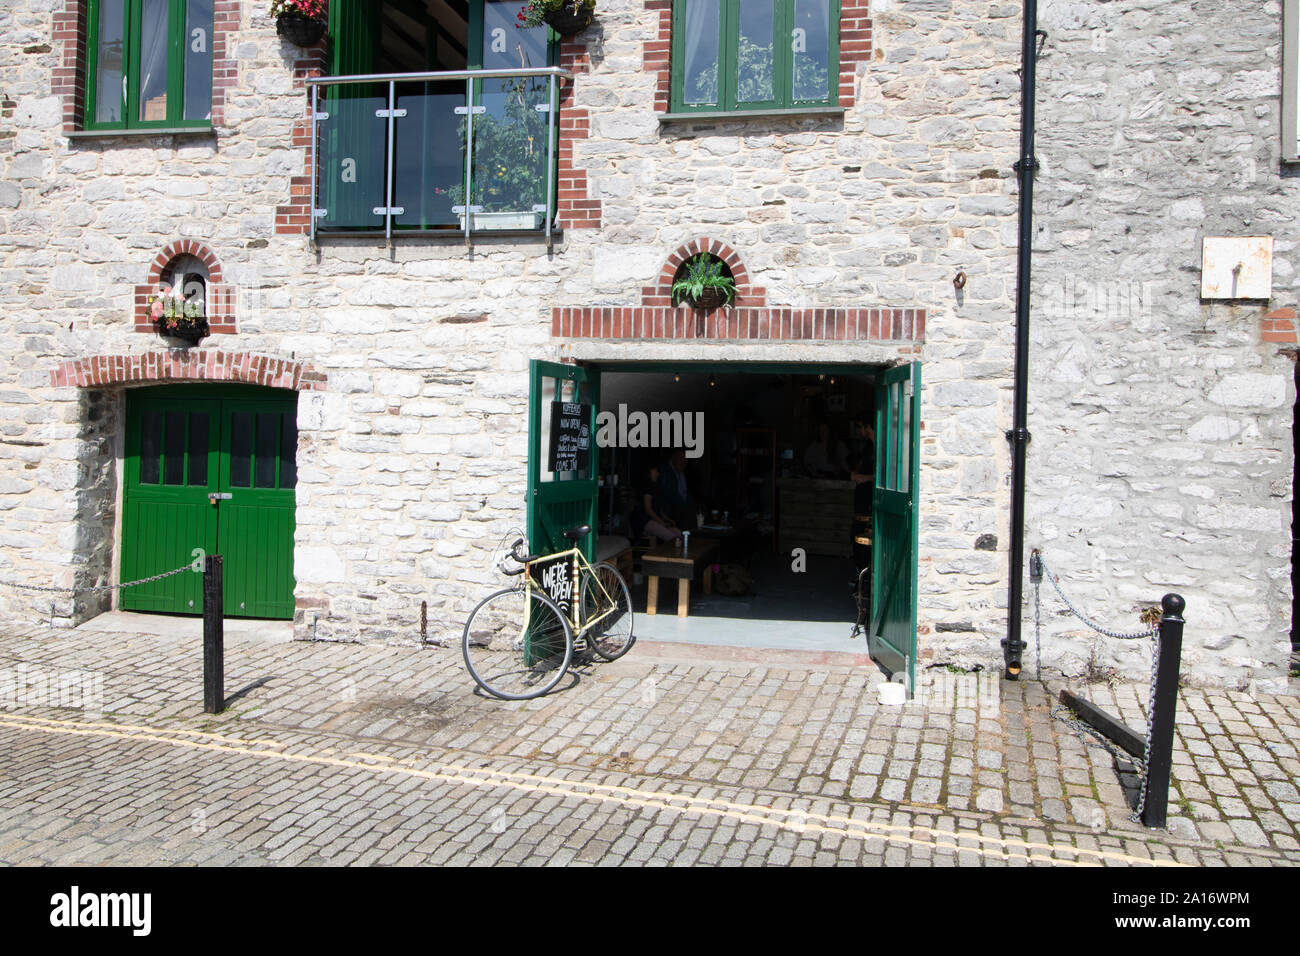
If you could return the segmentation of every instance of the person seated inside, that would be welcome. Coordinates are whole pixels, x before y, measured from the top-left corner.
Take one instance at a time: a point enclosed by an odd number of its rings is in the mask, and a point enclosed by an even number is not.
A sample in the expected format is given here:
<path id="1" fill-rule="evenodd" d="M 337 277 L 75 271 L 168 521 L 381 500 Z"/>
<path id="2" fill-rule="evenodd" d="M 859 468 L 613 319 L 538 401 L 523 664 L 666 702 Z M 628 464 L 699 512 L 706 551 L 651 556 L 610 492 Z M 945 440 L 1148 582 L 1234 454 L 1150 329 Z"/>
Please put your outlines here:
<path id="1" fill-rule="evenodd" d="M 659 501 L 663 507 L 662 513 L 669 517 L 675 526 L 684 530 L 695 530 L 697 523 L 696 508 L 688 486 L 686 474 L 686 457 L 684 449 L 677 449 L 672 454 L 661 472 L 657 485 L 659 493 Z"/>
<path id="2" fill-rule="evenodd" d="M 671 541 L 681 536 L 681 531 L 674 526 L 672 520 L 664 516 L 658 498 L 659 469 L 653 465 L 649 470 L 646 480 L 640 483 L 636 490 L 635 503 L 629 519 L 630 527 L 634 541 L 639 541 L 644 536 L 650 536 L 655 544 L 664 541 Z"/>

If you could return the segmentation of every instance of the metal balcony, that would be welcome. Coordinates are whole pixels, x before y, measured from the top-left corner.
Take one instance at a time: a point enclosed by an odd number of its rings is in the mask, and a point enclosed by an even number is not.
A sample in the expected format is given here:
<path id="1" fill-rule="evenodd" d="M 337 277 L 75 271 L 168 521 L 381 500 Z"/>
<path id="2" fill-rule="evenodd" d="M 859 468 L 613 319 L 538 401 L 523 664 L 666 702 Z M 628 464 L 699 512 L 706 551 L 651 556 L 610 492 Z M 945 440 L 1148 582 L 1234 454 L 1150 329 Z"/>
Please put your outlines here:
<path id="1" fill-rule="evenodd" d="M 311 78 L 307 80 L 312 106 L 312 239 L 319 234 L 383 235 L 389 239 L 400 233 L 463 233 L 467 242 L 474 233 L 517 231 L 544 234 L 549 245 L 554 227 L 560 79 L 572 74 L 553 67 L 541 69 L 482 70 Z"/>

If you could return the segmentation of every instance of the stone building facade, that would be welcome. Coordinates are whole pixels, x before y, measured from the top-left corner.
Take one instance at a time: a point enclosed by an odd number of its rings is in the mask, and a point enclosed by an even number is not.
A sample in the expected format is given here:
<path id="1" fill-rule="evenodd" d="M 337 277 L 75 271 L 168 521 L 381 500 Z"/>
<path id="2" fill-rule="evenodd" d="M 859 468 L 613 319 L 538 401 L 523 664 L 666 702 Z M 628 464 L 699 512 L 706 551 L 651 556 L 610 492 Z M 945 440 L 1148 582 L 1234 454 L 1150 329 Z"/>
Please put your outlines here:
<path id="1" fill-rule="evenodd" d="M 278 36 L 263 2 L 215 2 L 211 128 L 162 133 L 84 131 L 85 2 L 20 0 L 0 12 L 0 579 L 87 586 L 120 579 L 126 395 L 138 386 L 203 382 L 247 383 L 298 394 L 293 556 L 295 634 L 303 639 L 411 641 L 426 601 L 431 638 L 454 637 L 473 602 L 498 579 L 490 561 L 501 538 L 524 524 L 530 362 L 839 363 L 874 370 L 918 360 L 923 368 L 917 643 L 921 661 L 998 667 L 1006 624 L 1009 428 L 1013 381 L 1020 4 L 987 0 L 840 0 L 838 108 L 693 118 L 669 115 L 671 0 L 601 0 L 593 27 L 562 44 L 557 232 L 553 249 L 537 234 L 439 238 L 311 237 L 313 155 L 306 80 L 329 69 L 323 47 L 305 52 Z M 1268 335 L 1294 303 L 1294 187 L 1277 162 L 1278 3 L 1213 13 L 1225 30 L 1182 28 L 1205 3 L 1045 2 L 1035 302 L 1060 316 L 1035 321 L 1029 541 L 1075 584 L 1080 600 L 1131 617 L 1168 587 L 1183 590 L 1196 623 L 1191 676 L 1209 682 L 1283 678 L 1288 618 L 1291 361 Z M 1274 234 L 1276 298 L 1264 306 L 1202 306 L 1193 284 L 1204 230 Z M 148 316 L 150 292 L 180 255 L 205 263 L 213 333 L 195 348 L 159 338 Z M 672 305 L 665 288 L 682 257 L 702 248 L 721 254 L 738 278 L 737 308 L 701 319 Z M 74 625 L 107 608 L 113 599 L 89 592 L 56 600 L 0 587 L 0 618 Z M 1091 646 L 1074 628 L 1050 622 L 1043 665 L 1079 674 L 1091 658 L 1134 675 L 1145 667 L 1136 652 Z M 1136 316 L 1078 308 L 1068 297 L 1089 286 L 1140 289 Z"/>
<path id="2" fill-rule="evenodd" d="M 1283 3 L 1110 2 L 1044 2 L 1039 25 L 1047 32 L 1039 67 L 1036 209 L 1027 544 L 1041 549 L 1073 599 L 1115 628 L 1134 629 L 1138 611 L 1173 590 L 1187 599 L 1185 664 L 1195 679 L 1239 687 L 1285 687 L 1291 616 L 1293 453 L 1296 327 L 1300 170 L 1283 162 L 1280 110 Z M 1253 236 L 1272 238 L 1271 299 L 1202 299 L 1202 239 Z M 1146 648 L 1097 638 L 1055 614 L 1060 605 L 1046 584 L 1043 667 L 1084 674 L 1090 666 L 1140 676 L 1148 660 Z M 1034 633 L 1029 609 L 1024 633 Z"/>

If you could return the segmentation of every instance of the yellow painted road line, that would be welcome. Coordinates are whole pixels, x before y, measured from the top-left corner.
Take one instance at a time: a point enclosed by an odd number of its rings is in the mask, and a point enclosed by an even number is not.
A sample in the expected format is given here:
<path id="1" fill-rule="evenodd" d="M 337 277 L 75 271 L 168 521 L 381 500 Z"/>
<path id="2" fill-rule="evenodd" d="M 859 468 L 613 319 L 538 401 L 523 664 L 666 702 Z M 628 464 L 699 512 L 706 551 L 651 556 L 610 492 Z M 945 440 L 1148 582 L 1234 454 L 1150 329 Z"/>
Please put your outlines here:
<path id="1" fill-rule="evenodd" d="M 805 833 L 833 834 L 865 841 L 876 840 L 925 848 L 975 853 L 1004 860 L 1017 859 L 1067 866 L 1094 866 L 1109 862 L 1157 866 L 1186 866 L 1175 861 L 1137 857 L 1117 851 L 1099 850 L 966 832 L 939 830 L 929 826 L 887 824 L 844 816 L 750 804 L 539 775 L 446 764 L 433 769 L 422 768 L 409 761 L 358 751 L 337 758 L 319 753 L 285 753 L 286 743 L 269 739 L 246 740 L 217 733 L 100 722 L 85 722 L 7 714 L 0 716 L 0 726 L 31 731 L 165 744 L 200 750 L 384 773 L 401 774 L 434 781 L 488 788 L 494 787 L 620 804 L 629 807 L 691 813 Z M 1051 854 L 1065 854 L 1073 859 L 1064 859 Z"/>

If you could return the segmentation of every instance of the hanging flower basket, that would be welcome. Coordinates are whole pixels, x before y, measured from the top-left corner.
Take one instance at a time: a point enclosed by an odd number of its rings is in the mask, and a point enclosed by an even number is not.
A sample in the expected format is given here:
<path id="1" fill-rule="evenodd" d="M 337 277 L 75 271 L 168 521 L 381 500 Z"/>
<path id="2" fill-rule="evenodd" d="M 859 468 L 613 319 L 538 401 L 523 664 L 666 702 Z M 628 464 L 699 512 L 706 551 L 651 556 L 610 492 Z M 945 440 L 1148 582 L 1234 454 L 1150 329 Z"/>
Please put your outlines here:
<path id="1" fill-rule="evenodd" d="M 698 310 L 710 310 L 718 308 L 725 304 L 728 300 L 727 292 L 723 289 L 717 288 L 709 288 L 704 290 L 697 296 L 693 297 L 685 296 L 682 301 L 686 303 L 690 308 Z"/>
<path id="2" fill-rule="evenodd" d="M 682 263 L 672 284 L 671 291 L 674 304 L 684 304 L 695 310 L 712 310 L 731 303 L 735 296 L 735 281 L 729 270 L 721 259 L 709 253 L 699 253 Z"/>
<path id="3" fill-rule="evenodd" d="M 300 47 L 310 47 L 318 43 L 325 34 L 326 26 L 325 21 L 295 13 L 284 13 L 277 17 L 276 23 L 277 29 L 277 34 Z"/>
<path id="4" fill-rule="evenodd" d="M 170 322 L 161 319 L 158 323 L 158 329 L 160 336 L 176 338 L 191 344 L 196 344 L 209 335 L 210 331 L 206 318 L 193 321 L 184 321 Z"/>
<path id="5" fill-rule="evenodd" d="M 563 37 L 573 36 L 585 30 L 592 20 L 594 10 L 594 6 L 590 6 L 580 0 L 574 0 L 574 2 L 566 2 L 554 10 L 547 13 L 544 18 L 546 23 L 558 34 Z"/>

